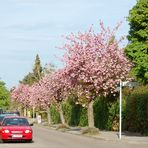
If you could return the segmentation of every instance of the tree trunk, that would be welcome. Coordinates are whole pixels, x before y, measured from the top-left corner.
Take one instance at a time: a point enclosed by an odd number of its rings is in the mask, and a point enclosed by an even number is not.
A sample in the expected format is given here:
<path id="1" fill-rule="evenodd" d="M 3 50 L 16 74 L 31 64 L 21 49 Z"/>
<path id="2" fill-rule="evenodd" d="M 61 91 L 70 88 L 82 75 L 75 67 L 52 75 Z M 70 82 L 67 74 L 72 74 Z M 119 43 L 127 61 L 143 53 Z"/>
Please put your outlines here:
<path id="1" fill-rule="evenodd" d="M 24 116 L 27 117 L 27 107 L 24 107 Z"/>
<path id="2" fill-rule="evenodd" d="M 35 121 L 35 107 L 33 106 L 32 110 L 32 114 L 33 116 L 32 115 L 33 121 L 34 123 Z"/>
<path id="3" fill-rule="evenodd" d="M 93 106 L 94 101 L 92 100 L 93 101 L 89 102 L 88 107 L 88 127 L 93 128 L 94 128 L 94 119 Z"/>
<path id="4" fill-rule="evenodd" d="M 65 120 L 62 108 L 62 104 L 60 102 L 59 107 L 59 112 L 62 125 L 63 124 L 65 124 Z"/>
<path id="5" fill-rule="evenodd" d="M 47 107 L 47 114 L 48 124 L 51 125 L 52 125 L 51 115 L 50 108 L 51 107 Z"/>

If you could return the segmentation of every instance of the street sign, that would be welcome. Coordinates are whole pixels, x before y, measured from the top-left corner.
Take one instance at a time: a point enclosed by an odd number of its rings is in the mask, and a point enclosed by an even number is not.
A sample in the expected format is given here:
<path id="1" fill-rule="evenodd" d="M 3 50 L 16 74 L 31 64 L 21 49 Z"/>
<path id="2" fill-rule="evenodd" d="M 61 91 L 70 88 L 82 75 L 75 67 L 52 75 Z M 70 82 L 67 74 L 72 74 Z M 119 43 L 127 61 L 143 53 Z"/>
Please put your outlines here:
<path id="1" fill-rule="evenodd" d="M 134 87 L 138 85 L 138 82 L 136 82 L 124 81 L 123 83 L 122 81 L 122 86 Z"/>

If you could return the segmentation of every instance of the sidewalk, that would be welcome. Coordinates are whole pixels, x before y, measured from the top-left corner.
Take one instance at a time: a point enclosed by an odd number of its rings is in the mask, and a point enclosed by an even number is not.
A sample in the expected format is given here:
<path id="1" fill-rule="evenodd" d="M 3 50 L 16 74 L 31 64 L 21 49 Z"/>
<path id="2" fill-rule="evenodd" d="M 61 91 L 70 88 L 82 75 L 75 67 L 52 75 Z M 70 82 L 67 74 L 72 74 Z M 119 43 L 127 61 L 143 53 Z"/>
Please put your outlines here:
<path id="1" fill-rule="evenodd" d="M 119 138 L 119 134 L 118 132 L 108 131 L 99 131 L 99 134 L 95 135 L 83 135 L 82 132 L 82 128 L 78 127 L 72 127 L 60 129 L 57 129 L 58 125 L 54 125 L 51 127 L 45 124 L 46 125 L 42 124 L 36 124 L 47 128 L 49 128 L 54 130 L 58 130 L 59 131 L 68 133 L 73 134 L 84 136 L 95 138 L 108 141 L 118 141 L 125 142 L 133 144 L 140 144 L 144 145 L 143 144 L 148 146 L 148 136 L 143 136 L 138 133 L 124 132 L 122 132 L 122 135 L 120 140 Z"/>
<path id="2" fill-rule="evenodd" d="M 100 131 L 99 134 L 95 135 L 88 135 L 91 137 L 100 139 L 108 141 L 121 141 L 130 143 L 141 144 L 147 144 L 148 146 L 148 136 L 143 136 L 139 134 L 135 133 L 126 132 L 122 132 L 122 135 L 120 140 L 118 135 L 120 134 L 118 132 L 108 131 Z M 82 131 L 78 129 L 76 130 L 77 129 L 73 130 L 75 129 L 71 129 L 66 131 L 69 133 L 75 134 L 82 135 L 81 132 Z"/>

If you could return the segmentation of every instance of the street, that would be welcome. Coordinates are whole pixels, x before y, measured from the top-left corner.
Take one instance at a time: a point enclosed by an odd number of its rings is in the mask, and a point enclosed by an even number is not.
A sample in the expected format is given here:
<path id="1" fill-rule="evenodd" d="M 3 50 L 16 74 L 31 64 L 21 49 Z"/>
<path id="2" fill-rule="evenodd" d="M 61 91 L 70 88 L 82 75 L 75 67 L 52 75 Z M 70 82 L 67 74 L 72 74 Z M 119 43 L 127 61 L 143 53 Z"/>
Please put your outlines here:
<path id="1" fill-rule="evenodd" d="M 19 142 L 15 143 L 0 143 L 0 148 L 100 148 L 120 148 L 134 148 L 145 148 L 148 146 L 146 145 L 142 145 L 135 143 L 131 143 L 120 141 L 108 141 L 84 136 L 71 134 L 58 131 L 47 128 L 35 126 L 33 128 L 34 135 L 33 142 L 31 143 L 23 143 Z"/>

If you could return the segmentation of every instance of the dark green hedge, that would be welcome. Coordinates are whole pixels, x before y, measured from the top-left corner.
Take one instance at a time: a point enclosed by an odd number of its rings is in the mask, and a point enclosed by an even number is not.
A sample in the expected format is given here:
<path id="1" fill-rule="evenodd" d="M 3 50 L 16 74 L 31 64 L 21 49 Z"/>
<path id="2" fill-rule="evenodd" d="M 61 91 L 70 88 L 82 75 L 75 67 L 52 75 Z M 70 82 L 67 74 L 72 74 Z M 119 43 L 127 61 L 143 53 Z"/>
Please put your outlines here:
<path id="1" fill-rule="evenodd" d="M 94 103 L 94 113 L 95 127 L 96 127 L 100 129 L 107 129 L 108 123 L 109 111 L 107 101 L 106 103 L 105 99 L 101 98 L 97 98 L 95 102 Z"/>
<path id="2" fill-rule="evenodd" d="M 69 99 L 68 101 L 63 103 L 62 106 L 63 111 L 66 123 L 71 126 L 87 126 L 87 109 L 82 107 L 81 105 L 77 104 L 74 103 L 74 99 L 73 101 L 70 97 L 70 101 Z"/>
<path id="3" fill-rule="evenodd" d="M 148 134 L 148 85 L 144 86 L 142 86 L 136 87 L 126 99 L 125 116 L 124 122 L 124 126 L 125 130 L 131 131 L 134 132 L 141 132 L 143 134 Z"/>
<path id="4" fill-rule="evenodd" d="M 51 113 L 52 122 L 53 124 L 57 124 L 60 123 L 60 117 L 59 113 L 54 105 L 51 105 L 50 109 Z"/>

